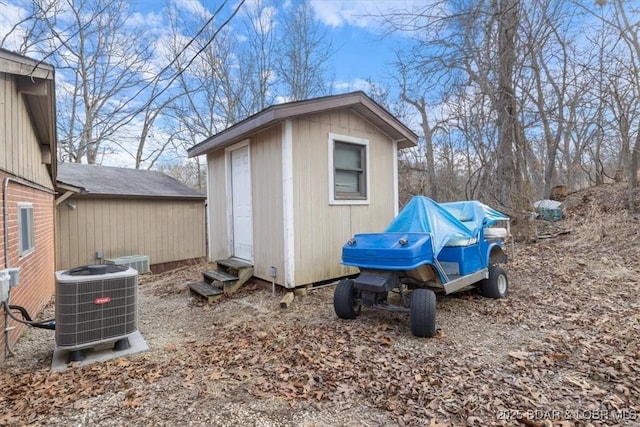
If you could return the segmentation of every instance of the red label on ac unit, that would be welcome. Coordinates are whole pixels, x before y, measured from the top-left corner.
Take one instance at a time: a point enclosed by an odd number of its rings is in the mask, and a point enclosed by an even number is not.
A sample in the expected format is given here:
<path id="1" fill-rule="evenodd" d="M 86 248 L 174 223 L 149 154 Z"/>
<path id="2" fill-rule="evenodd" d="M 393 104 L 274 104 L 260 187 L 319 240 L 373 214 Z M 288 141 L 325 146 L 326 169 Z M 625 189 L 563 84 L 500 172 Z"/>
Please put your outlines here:
<path id="1" fill-rule="evenodd" d="M 111 297 L 107 296 L 104 297 L 101 297 L 97 298 L 94 300 L 94 304 L 99 305 L 106 304 L 112 301 Z"/>

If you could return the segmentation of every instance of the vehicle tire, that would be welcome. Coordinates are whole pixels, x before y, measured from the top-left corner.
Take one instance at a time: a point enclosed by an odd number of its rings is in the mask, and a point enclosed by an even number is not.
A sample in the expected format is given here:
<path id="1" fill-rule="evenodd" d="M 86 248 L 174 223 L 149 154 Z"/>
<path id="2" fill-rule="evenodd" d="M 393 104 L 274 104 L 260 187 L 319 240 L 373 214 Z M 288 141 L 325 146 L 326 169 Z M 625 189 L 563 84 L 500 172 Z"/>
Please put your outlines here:
<path id="1" fill-rule="evenodd" d="M 432 290 L 419 288 L 413 291 L 411 296 L 410 307 L 410 322 L 411 332 L 418 337 L 433 337 L 436 332 L 436 298 L 435 294 Z"/>
<path id="2" fill-rule="evenodd" d="M 334 309 L 337 316 L 343 319 L 354 319 L 360 314 L 361 306 L 356 297 L 356 291 L 354 288 L 354 280 L 350 279 L 346 279 L 340 281 L 336 287 L 334 293 Z"/>
<path id="3" fill-rule="evenodd" d="M 507 296 L 508 292 L 508 279 L 506 271 L 501 267 L 497 265 L 491 265 L 489 268 L 489 278 L 481 281 L 480 288 L 481 293 L 484 297 L 495 298 L 503 298 Z"/>

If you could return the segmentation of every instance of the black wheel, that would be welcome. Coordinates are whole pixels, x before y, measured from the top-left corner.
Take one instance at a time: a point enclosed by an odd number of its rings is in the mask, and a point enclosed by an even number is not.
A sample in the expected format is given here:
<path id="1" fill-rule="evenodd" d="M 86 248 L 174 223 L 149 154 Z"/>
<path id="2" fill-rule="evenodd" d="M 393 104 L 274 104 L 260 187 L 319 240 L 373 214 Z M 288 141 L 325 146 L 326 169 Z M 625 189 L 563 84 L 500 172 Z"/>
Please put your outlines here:
<path id="1" fill-rule="evenodd" d="M 341 280 L 336 287 L 334 293 L 334 309 L 337 316 L 343 319 L 354 319 L 360 314 L 361 308 L 360 304 L 356 299 L 356 291 L 354 288 L 354 281 L 350 279 Z"/>
<path id="2" fill-rule="evenodd" d="M 412 292 L 410 306 L 410 322 L 411 332 L 418 337 L 433 337 L 436 332 L 436 297 L 434 292 L 429 289 L 417 289 Z"/>
<path id="3" fill-rule="evenodd" d="M 489 268 L 489 278 L 481 281 L 480 288 L 481 294 L 486 297 L 493 298 L 503 298 L 507 296 L 508 292 L 508 280 L 506 271 L 501 267 L 497 265 L 491 265 Z"/>

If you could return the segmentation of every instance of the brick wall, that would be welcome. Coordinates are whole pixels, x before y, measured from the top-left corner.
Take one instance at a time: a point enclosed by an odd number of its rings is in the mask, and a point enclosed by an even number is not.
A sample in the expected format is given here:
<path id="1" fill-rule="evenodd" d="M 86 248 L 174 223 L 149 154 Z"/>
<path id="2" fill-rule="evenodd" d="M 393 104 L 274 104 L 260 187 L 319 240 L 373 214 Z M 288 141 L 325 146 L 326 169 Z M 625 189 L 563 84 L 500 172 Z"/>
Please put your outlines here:
<path id="1" fill-rule="evenodd" d="M 8 188 L 8 229 L 9 267 L 20 267 L 20 284 L 12 289 L 10 301 L 12 305 L 19 305 L 25 307 L 34 318 L 52 298 L 55 284 L 54 271 L 55 266 L 54 253 L 54 196 L 45 191 L 29 187 L 10 180 Z M 18 203 L 30 203 L 33 207 L 34 229 L 34 250 L 20 257 L 18 225 Z M 0 210 L 0 268 L 5 268 L 4 213 L 4 203 L 1 202 Z M 10 334 L 10 345 L 14 344 L 23 332 L 26 326 L 10 320 L 9 326 L 17 326 Z M 4 357 L 5 342 L 4 329 L 4 312 L 1 313 L 0 324 L 2 331 L 0 335 L 0 362 Z M 0 170 L 0 179 L 3 184 L 7 175 Z"/>

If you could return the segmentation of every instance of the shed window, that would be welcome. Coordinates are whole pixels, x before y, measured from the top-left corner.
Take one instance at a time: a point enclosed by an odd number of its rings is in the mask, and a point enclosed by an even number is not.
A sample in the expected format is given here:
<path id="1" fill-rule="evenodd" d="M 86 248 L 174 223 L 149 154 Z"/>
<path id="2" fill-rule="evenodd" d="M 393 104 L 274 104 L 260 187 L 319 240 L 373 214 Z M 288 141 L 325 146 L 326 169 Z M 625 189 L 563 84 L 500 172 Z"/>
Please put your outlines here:
<path id="1" fill-rule="evenodd" d="M 368 204 L 369 196 L 369 172 L 368 168 L 369 160 L 369 145 L 367 140 L 352 137 L 336 135 L 330 135 L 329 141 L 330 177 L 330 204 Z"/>
<path id="2" fill-rule="evenodd" d="M 18 218 L 19 238 L 20 256 L 27 254 L 34 249 L 34 230 L 33 207 L 31 204 L 18 204 L 18 211 L 19 215 Z"/>

